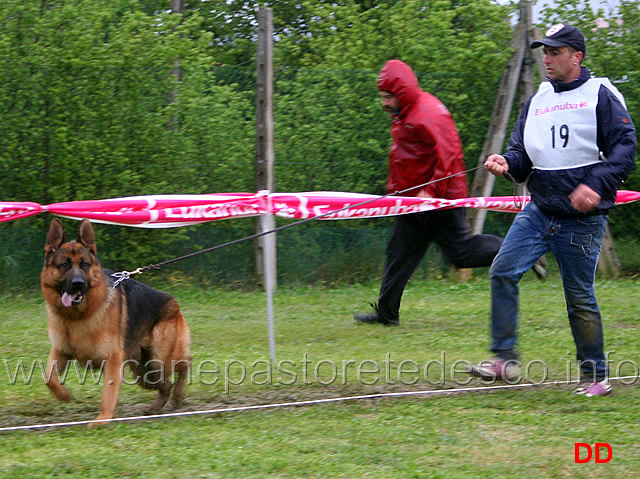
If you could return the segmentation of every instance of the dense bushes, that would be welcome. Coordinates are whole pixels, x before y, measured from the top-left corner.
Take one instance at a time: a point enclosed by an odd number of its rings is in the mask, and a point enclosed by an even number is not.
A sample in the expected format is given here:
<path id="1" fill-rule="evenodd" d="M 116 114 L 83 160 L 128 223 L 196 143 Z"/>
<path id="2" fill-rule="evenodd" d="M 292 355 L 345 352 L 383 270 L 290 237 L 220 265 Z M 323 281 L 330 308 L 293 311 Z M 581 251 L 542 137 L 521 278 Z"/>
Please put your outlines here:
<path id="1" fill-rule="evenodd" d="M 168 2 L 120 0 L 114 2 L 3 0 L 0 10 L 0 200 L 46 203 L 146 194 L 254 191 L 255 10 L 250 2 L 185 2 L 185 15 L 167 14 Z M 275 43 L 275 111 L 276 191 L 328 190 L 383 193 L 390 126 L 380 107 L 375 84 L 378 70 L 390 57 L 405 60 L 416 69 L 422 86 L 444 100 L 458 123 L 469 169 L 477 164 L 503 67 L 510 55 L 511 24 L 508 15 L 510 8 L 484 0 L 468 2 L 388 1 L 281 1 L 274 3 Z M 633 114 L 640 111 L 638 32 L 626 26 L 638 24 L 638 2 L 623 1 L 618 21 L 594 30 L 595 15 L 580 1 L 563 2 L 563 17 L 550 10 L 545 21 L 565 20 L 582 27 L 588 38 L 588 67 L 617 81 Z M 109 226 L 98 227 L 102 256 L 111 266 L 129 269 L 252 233 L 252 222 L 236 220 L 190 228 L 149 231 Z M 310 232 L 281 234 L 282 278 L 292 279 L 296 268 L 286 270 L 291 241 L 309 256 L 307 265 L 320 265 L 295 279 L 312 281 L 343 262 L 345 271 L 352 270 L 364 242 L 353 242 L 352 228 L 364 239 L 389 224 L 385 220 L 342 222 L 340 235 L 321 223 L 305 229 Z M 16 278 L 30 278 L 39 267 L 28 262 L 39 256 L 48 216 L 0 224 L 0 276 L 10 283 Z M 251 275 L 251 246 L 213 265 L 221 281 L 238 281 Z M 637 205 L 628 205 L 612 214 L 611 224 L 615 237 L 638 237 Z M 487 230 L 504 233 L 511 215 L 490 214 Z M 357 274 L 334 273 L 352 282 L 378 273 L 365 268 Z M 317 236 L 324 227 L 336 242 L 329 252 Z M 497 181 L 495 194 L 511 194 L 507 182 Z M 633 177 L 626 187 L 640 190 L 640 182 Z"/>

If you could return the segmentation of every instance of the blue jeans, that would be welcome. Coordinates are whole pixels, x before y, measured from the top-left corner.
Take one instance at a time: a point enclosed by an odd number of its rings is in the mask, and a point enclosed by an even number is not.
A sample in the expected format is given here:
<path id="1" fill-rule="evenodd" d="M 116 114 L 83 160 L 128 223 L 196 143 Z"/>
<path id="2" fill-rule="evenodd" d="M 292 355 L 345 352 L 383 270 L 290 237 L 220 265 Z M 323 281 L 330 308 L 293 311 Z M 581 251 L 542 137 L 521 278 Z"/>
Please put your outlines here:
<path id="1" fill-rule="evenodd" d="M 491 348 L 497 356 L 503 359 L 517 359 L 518 354 L 516 350 L 519 294 L 518 284 L 523 274 L 531 268 L 539 257 L 551 250 L 558 264 L 562 279 L 569 321 L 574 339 L 583 379 L 590 381 L 601 381 L 608 376 L 604 347 L 602 320 L 594 291 L 595 273 L 607 222 L 607 215 L 569 217 L 559 218 L 546 215 L 533 203 L 529 203 L 516 217 L 490 269 L 492 304 L 491 321 L 492 343 Z"/>

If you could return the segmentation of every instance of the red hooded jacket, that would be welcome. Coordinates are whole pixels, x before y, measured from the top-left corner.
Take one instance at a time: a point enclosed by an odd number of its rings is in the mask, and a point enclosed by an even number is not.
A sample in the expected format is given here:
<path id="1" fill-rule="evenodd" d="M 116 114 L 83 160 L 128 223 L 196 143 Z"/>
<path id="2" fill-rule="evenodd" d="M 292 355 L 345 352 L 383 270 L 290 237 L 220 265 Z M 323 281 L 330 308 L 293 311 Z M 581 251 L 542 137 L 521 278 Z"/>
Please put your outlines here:
<path id="1" fill-rule="evenodd" d="M 400 191 L 464 171 L 463 152 L 455 123 L 448 109 L 434 96 L 420 89 L 416 75 L 409 65 L 399 60 L 389 60 L 380 72 L 377 84 L 379 90 L 391 92 L 399 102 L 400 112 L 393 122 L 391 130 L 393 141 L 390 151 L 387 184 L 387 193 Z M 468 197 L 468 190 L 465 173 L 449 179 L 430 184 L 426 188 L 426 192 L 436 198 L 454 199 Z M 405 192 L 405 196 L 415 196 L 421 189 Z"/>

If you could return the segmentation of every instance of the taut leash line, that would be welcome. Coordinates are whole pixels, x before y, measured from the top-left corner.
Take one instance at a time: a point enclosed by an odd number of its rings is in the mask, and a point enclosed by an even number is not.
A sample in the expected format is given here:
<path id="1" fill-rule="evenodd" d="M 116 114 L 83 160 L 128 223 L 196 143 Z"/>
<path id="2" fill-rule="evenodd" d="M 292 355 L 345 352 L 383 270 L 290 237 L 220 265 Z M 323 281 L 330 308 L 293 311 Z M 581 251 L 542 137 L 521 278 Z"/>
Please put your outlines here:
<path id="1" fill-rule="evenodd" d="M 121 282 L 128 279 L 135 274 L 139 274 L 152 269 L 158 270 L 163 266 L 191 258 L 196 256 L 241 243 L 247 241 L 253 240 L 263 236 L 281 231 L 329 216 L 334 215 L 345 210 L 362 206 L 375 201 L 388 197 L 399 195 L 414 190 L 420 189 L 431 184 L 442 181 L 483 168 L 482 165 L 460 172 L 456 173 L 409 188 L 403 190 L 385 194 L 356 204 L 346 206 L 339 209 L 316 216 L 308 218 L 275 228 L 271 230 L 258 233 L 209 248 L 162 262 L 141 267 L 133 271 L 124 271 L 111 274 L 118 279 L 113 284 L 114 289 Z"/>

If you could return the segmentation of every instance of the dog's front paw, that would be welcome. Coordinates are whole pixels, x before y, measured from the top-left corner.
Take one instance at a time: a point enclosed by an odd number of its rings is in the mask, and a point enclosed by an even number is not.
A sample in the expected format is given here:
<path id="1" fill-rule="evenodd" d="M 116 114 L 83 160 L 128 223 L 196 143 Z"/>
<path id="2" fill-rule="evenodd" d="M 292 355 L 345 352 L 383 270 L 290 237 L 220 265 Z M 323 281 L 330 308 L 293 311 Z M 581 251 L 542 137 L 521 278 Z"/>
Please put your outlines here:
<path id="1" fill-rule="evenodd" d="M 95 419 L 95 421 L 100 421 L 98 422 L 91 422 L 86 426 L 90 429 L 105 425 L 110 423 L 110 422 L 114 417 L 113 415 L 101 414 L 99 414 Z"/>
<path id="2" fill-rule="evenodd" d="M 66 402 L 70 402 L 72 400 L 72 396 L 70 392 L 64 387 L 60 385 L 54 386 L 49 384 L 49 389 L 56 399 Z"/>

